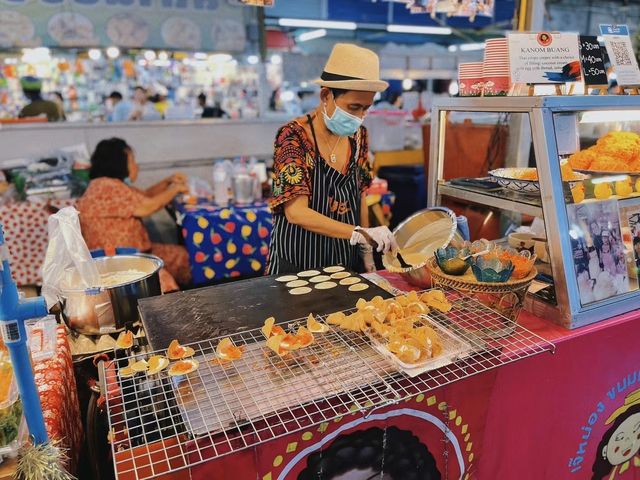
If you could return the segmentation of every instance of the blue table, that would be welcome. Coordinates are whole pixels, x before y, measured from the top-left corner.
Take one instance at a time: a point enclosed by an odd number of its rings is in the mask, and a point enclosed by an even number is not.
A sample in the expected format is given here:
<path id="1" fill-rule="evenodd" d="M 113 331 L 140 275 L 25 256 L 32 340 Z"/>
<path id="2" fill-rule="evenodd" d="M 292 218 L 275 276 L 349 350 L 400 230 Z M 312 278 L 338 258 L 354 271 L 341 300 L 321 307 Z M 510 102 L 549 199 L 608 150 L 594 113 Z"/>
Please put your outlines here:
<path id="1" fill-rule="evenodd" d="M 189 256 L 194 284 L 203 284 L 234 277 L 256 276 L 264 273 L 267 263 L 270 238 L 273 222 L 272 214 L 265 202 L 258 202 L 248 206 L 232 206 L 225 208 L 218 207 L 206 200 L 200 199 L 197 204 L 175 203 L 178 224 L 182 226 L 182 233 Z"/>

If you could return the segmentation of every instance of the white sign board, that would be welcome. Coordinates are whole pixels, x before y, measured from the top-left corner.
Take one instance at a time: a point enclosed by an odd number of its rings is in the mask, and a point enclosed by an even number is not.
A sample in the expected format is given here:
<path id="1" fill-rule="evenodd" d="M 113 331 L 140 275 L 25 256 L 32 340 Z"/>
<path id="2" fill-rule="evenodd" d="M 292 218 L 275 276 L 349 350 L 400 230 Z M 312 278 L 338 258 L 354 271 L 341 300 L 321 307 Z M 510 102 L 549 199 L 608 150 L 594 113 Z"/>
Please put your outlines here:
<path id="1" fill-rule="evenodd" d="M 622 86 L 635 86 L 640 85 L 640 72 L 630 38 L 628 29 L 626 25 L 607 25 L 600 25 L 600 31 L 603 37 L 609 59 L 617 78 L 617 83 Z"/>
<path id="2" fill-rule="evenodd" d="M 581 79 L 579 42 L 577 33 L 557 33 L 542 32 L 538 33 L 508 33 L 508 40 L 511 78 L 513 83 L 528 83 L 535 84 L 575 82 Z"/>

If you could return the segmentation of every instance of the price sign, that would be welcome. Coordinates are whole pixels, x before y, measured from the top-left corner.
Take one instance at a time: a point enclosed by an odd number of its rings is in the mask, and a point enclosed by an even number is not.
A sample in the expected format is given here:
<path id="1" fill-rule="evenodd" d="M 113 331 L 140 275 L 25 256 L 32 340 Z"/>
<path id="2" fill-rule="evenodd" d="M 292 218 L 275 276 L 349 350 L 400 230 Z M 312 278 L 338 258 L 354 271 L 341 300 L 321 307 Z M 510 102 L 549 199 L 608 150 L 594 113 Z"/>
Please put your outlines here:
<path id="1" fill-rule="evenodd" d="M 586 85 L 607 85 L 608 81 L 602 51 L 596 36 L 584 36 L 579 36 L 580 54 L 580 58 L 583 74 L 583 80 Z"/>

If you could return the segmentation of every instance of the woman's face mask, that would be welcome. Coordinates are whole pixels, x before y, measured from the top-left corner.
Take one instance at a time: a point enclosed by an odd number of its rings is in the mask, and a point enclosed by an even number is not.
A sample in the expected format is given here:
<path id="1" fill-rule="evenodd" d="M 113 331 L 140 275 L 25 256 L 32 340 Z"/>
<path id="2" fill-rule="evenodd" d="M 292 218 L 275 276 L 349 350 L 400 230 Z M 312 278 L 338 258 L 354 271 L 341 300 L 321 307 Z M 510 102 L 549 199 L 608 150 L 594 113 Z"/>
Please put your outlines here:
<path id="1" fill-rule="evenodd" d="M 339 107 L 335 102 L 335 98 L 332 97 L 335 105 L 335 109 L 333 115 L 330 117 L 328 116 L 325 102 L 323 113 L 325 124 L 330 131 L 336 135 L 341 136 L 353 136 L 363 123 L 363 118 L 350 114 Z"/>

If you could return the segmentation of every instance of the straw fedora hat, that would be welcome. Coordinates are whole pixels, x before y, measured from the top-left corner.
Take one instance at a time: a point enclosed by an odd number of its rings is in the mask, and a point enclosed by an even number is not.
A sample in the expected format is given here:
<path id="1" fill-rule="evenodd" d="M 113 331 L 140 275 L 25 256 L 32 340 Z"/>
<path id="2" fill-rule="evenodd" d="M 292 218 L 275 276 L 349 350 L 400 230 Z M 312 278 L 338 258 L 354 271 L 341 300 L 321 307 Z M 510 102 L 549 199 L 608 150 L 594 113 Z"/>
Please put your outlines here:
<path id="1" fill-rule="evenodd" d="M 352 44 L 339 43 L 334 46 L 320 78 L 314 82 L 323 87 L 372 92 L 382 92 L 388 88 L 388 83 L 379 79 L 379 59 L 376 53 L 368 49 L 362 48 Z"/>

